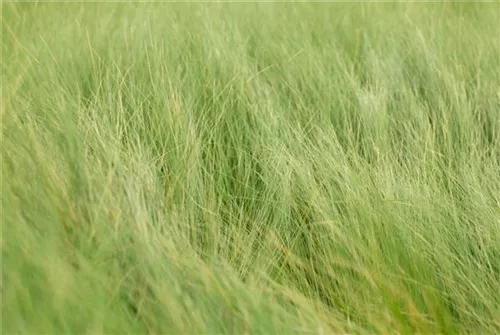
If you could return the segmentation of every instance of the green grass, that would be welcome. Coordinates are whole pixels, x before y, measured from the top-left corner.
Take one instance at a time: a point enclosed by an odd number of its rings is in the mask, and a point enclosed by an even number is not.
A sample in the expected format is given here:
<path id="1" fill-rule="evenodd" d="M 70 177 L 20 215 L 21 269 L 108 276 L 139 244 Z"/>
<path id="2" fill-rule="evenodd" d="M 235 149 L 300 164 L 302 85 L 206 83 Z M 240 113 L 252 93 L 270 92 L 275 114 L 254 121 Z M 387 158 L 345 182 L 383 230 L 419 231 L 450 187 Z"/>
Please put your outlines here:
<path id="1" fill-rule="evenodd" d="M 237 334 L 500 333 L 500 13 L 500 3 L 39 3 L 2 3 L 1 65 L 2 333 L 9 334 L 145 334 Z"/>

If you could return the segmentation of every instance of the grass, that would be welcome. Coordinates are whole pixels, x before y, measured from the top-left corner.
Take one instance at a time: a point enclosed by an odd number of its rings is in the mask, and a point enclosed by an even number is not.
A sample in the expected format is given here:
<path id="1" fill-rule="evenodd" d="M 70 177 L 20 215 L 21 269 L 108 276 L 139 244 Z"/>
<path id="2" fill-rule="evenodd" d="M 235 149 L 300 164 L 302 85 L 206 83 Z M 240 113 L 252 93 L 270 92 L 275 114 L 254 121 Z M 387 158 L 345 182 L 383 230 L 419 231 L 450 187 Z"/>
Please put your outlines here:
<path id="1" fill-rule="evenodd" d="M 83 3 L 2 2 L 1 66 L 2 76 L 1 122 L 2 334 L 130 333 L 183 334 L 500 333 L 500 2 L 452 3 Z"/>

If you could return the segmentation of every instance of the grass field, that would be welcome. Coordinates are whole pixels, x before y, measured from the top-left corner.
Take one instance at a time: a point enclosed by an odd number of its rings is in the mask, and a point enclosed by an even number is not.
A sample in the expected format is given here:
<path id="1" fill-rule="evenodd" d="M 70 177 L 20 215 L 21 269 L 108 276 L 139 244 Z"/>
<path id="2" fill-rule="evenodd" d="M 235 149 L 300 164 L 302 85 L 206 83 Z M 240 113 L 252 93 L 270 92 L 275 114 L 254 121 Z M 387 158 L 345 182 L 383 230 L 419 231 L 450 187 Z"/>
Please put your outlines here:
<path id="1" fill-rule="evenodd" d="M 68 3 L 2 3 L 1 26 L 1 174 L 2 334 L 387 334 L 433 333 L 500 334 L 500 23 L 500 2 L 480 3 Z"/>

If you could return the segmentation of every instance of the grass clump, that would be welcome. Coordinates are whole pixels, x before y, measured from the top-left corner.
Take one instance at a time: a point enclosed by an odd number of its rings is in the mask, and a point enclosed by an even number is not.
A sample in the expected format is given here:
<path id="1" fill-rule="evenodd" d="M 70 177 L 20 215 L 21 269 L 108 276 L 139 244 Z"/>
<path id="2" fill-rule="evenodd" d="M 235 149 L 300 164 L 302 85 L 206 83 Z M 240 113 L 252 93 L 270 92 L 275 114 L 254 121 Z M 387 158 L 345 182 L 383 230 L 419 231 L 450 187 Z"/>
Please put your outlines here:
<path id="1" fill-rule="evenodd" d="M 500 329 L 500 206 L 500 4 L 496 3 L 32 3 L 2 3 L 2 97 L 1 101 L 2 241 L 2 333 L 235 333 L 320 334 L 347 333 L 498 333 Z"/>

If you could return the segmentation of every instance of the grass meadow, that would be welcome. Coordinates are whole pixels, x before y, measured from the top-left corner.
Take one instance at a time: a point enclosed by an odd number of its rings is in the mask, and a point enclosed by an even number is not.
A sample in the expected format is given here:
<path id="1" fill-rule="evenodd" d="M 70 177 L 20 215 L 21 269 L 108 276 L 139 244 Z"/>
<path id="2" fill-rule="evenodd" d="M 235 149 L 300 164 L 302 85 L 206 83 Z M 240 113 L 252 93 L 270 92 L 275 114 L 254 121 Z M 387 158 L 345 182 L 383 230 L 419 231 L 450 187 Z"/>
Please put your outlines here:
<path id="1" fill-rule="evenodd" d="M 2 334 L 296 334 L 498 334 L 500 330 L 500 19 L 500 2 L 249 2 L 245 3 L 87 2 L 1 2 L 1 182 Z"/>

